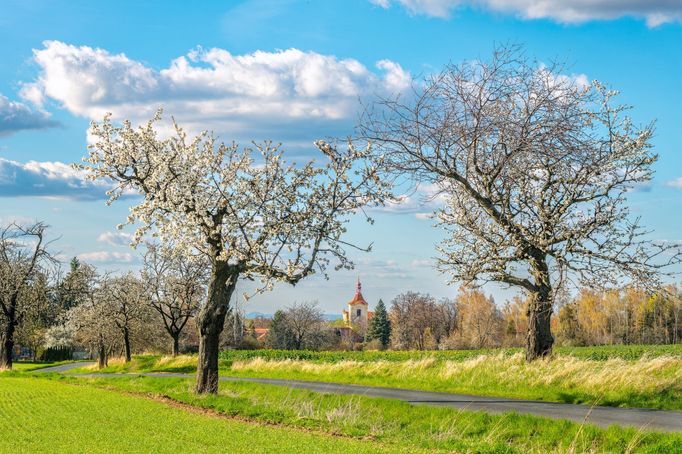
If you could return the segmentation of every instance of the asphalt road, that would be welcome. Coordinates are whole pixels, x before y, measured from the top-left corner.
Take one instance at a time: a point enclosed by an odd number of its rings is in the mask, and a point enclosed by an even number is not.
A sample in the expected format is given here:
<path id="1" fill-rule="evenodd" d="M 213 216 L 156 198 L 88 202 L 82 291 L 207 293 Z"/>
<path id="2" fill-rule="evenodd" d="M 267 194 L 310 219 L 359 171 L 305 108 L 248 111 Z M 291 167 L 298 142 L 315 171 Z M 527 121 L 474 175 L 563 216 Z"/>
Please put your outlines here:
<path id="1" fill-rule="evenodd" d="M 674 432 L 682 432 L 682 412 L 646 409 L 593 406 L 504 398 L 478 396 L 369 386 L 295 380 L 239 377 L 228 377 L 222 376 L 220 381 L 244 381 L 303 389 L 326 393 L 369 396 L 401 400 L 416 405 L 442 406 L 475 411 L 482 411 L 496 414 L 508 412 L 516 412 L 520 414 L 528 414 L 556 419 L 566 419 L 578 422 L 584 421 L 603 427 L 615 425 Z M 193 374 L 151 372 L 138 374 L 74 374 L 74 376 L 95 378 L 100 377 L 143 376 L 160 377 L 194 378 Z M 56 372 L 61 373 L 93 363 L 71 363 L 37 370 L 36 372 Z"/>

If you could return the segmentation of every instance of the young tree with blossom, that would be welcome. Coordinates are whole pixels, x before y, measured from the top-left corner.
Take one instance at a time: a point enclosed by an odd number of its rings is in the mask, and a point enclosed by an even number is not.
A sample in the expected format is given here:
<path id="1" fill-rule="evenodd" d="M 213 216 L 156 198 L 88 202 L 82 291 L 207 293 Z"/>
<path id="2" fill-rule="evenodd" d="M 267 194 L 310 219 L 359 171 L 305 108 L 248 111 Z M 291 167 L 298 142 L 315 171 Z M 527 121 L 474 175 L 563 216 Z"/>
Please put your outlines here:
<path id="1" fill-rule="evenodd" d="M 132 338 L 150 324 L 151 318 L 151 309 L 147 303 L 147 295 L 143 281 L 130 272 L 123 275 L 106 279 L 103 284 L 103 296 L 106 301 L 106 314 L 113 324 L 121 337 L 125 361 L 130 362 L 132 358 Z"/>
<path id="2" fill-rule="evenodd" d="M 144 125 L 135 129 L 128 120 L 120 126 L 114 126 L 107 115 L 101 123 L 92 123 L 91 132 L 94 142 L 83 166 L 89 178 L 113 180 L 117 186 L 109 192 L 112 202 L 128 191 L 138 192 L 143 197 L 131 210 L 127 223 L 139 223 L 135 238 L 137 242 L 150 230 L 164 243 L 172 243 L 187 255 L 203 254 L 211 265 L 207 298 L 197 317 L 200 339 L 196 391 L 200 393 L 216 393 L 218 386 L 219 337 L 238 278 L 260 280 L 263 290 L 270 289 L 276 280 L 294 285 L 315 272 L 324 274 L 333 260 L 335 268 L 352 267 L 345 250 L 354 246 L 343 239 L 349 217 L 354 213 L 364 213 L 363 207 L 380 204 L 389 195 L 387 185 L 380 180 L 378 168 L 381 164 L 368 149 L 358 149 L 350 143 L 344 152 L 321 140 L 315 144 L 323 154 L 326 163 L 308 162 L 298 166 L 285 162 L 281 148 L 270 143 L 256 144 L 252 148 L 219 142 L 206 131 L 191 139 L 177 124 L 172 137 L 160 138 L 155 127 L 161 113 Z"/>
<path id="3" fill-rule="evenodd" d="M 205 296 L 207 271 L 206 262 L 195 257 L 188 257 L 179 253 L 174 249 L 155 244 L 148 244 L 141 275 L 146 289 L 148 302 L 161 318 L 164 328 L 172 340 L 172 356 L 179 355 L 180 339 L 181 335 L 188 321 L 197 314 L 201 302 Z"/>
<path id="4" fill-rule="evenodd" d="M 554 339 L 549 326 L 556 292 L 566 283 L 609 285 L 632 279 L 645 283 L 655 282 L 661 268 L 681 261 L 679 245 L 650 242 L 638 220 L 631 217 L 626 202 L 627 193 L 650 181 L 657 156 L 652 150 L 653 125 L 636 126 L 627 115 L 627 107 L 614 104 L 615 93 L 601 84 L 563 75 L 562 65 L 547 66 L 528 60 L 517 46 L 497 48 L 491 60 L 452 64 L 416 87 L 411 98 L 385 99 L 362 121 L 362 135 L 378 144 L 377 151 L 385 155 L 388 168 L 395 174 L 411 176 L 417 184 L 431 183 L 448 200 L 437 216 L 448 235 L 439 248 L 441 269 L 452 274 L 453 281 L 468 284 L 495 282 L 524 290 L 530 297 L 526 354 L 528 361 L 551 354 Z"/>

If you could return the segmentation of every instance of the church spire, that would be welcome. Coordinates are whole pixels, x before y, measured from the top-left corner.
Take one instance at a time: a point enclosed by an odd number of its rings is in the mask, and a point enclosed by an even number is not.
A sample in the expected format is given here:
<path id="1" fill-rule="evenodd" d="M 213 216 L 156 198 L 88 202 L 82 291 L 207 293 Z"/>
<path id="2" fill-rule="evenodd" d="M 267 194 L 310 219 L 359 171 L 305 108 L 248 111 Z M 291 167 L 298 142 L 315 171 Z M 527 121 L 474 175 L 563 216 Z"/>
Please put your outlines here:
<path id="1" fill-rule="evenodd" d="M 351 305 L 358 304 L 363 304 L 367 305 L 367 303 L 364 298 L 361 292 L 362 288 L 361 282 L 359 278 L 359 276 L 357 281 L 356 288 L 356 292 L 354 298 L 347 304 Z"/>

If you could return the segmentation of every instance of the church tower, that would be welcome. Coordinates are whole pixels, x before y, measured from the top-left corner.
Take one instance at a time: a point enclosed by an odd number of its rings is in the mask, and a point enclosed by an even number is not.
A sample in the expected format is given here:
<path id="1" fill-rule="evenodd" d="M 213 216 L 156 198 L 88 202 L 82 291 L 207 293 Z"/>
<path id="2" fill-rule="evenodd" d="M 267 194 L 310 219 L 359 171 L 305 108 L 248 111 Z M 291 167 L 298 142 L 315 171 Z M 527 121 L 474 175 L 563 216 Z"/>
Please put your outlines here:
<path id="1" fill-rule="evenodd" d="M 347 309 L 342 312 L 344 322 L 348 325 L 357 327 L 363 336 L 366 331 L 368 324 L 368 318 L 369 314 L 368 309 L 368 305 L 361 292 L 362 286 L 359 278 L 358 278 L 355 295 L 352 300 L 347 303 Z"/>

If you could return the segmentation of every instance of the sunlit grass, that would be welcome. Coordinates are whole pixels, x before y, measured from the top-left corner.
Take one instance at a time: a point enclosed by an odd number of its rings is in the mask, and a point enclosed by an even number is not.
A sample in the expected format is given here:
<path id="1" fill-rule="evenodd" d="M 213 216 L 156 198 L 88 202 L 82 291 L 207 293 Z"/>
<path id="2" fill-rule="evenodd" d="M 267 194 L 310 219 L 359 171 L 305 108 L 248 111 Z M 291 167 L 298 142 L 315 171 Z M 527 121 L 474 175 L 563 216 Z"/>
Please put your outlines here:
<path id="1" fill-rule="evenodd" d="M 461 361 L 438 360 L 433 357 L 399 362 L 379 361 L 370 362 L 344 361 L 333 363 L 317 363 L 293 360 L 278 360 L 270 361 L 259 358 L 243 361 L 234 361 L 224 373 L 233 375 L 315 380 L 421 389 L 575 403 L 598 403 L 602 405 L 682 409 L 682 359 L 664 356 L 627 361 L 618 358 L 601 361 L 579 359 L 571 356 L 557 356 L 551 359 L 527 363 L 520 352 L 511 356 L 504 354 L 488 354 Z"/>
<path id="2" fill-rule="evenodd" d="M 241 418 L 291 427 L 378 441 L 382 446 L 413 452 L 424 450 L 443 452 L 561 453 L 570 452 L 642 452 L 675 452 L 677 448 L 682 449 L 682 434 L 666 434 L 613 427 L 606 429 L 564 421 L 514 414 L 495 415 L 448 408 L 413 406 L 405 402 L 361 396 L 336 395 L 247 382 L 222 382 L 218 396 L 197 396 L 192 391 L 192 381 L 187 379 L 144 377 L 128 377 L 88 379 L 72 377 L 59 379 L 85 386 L 96 386 L 143 395 L 165 396 L 181 402 Z"/>
<path id="3" fill-rule="evenodd" d="M 334 352 L 334 361 L 321 361 L 317 359 L 274 359 L 285 356 L 280 352 L 272 354 L 267 351 L 245 355 L 235 352 L 220 361 L 222 375 L 326 381 L 483 395 L 511 397 L 560 402 L 682 410 L 682 356 L 664 354 L 662 349 L 657 355 L 636 355 L 637 359 L 623 359 L 623 355 L 615 354 L 611 359 L 586 359 L 580 355 L 558 354 L 551 359 L 526 363 L 521 352 L 503 351 L 480 352 L 476 355 L 426 356 L 417 351 L 412 359 L 384 359 L 379 355 L 373 355 L 370 360 L 361 360 L 362 356 L 351 353 L 344 359 Z M 113 361 L 106 372 L 142 372 L 146 371 L 193 372 L 196 366 L 196 355 L 176 357 L 140 356 L 128 364 Z"/>
<path id="4" fill-rule="evenodd" d="M 270 427 L 203 414 L 194 413 L 159 402 L 86 386 L 76 386 L 43 379 L 23 378 L 16 376 L 0 377 L 0 452 L 264 452 L 322 452 L 326 453 L 381 452 L 385 451 L 408 452 L 403 447 L 388 448 L 372 441 L 355 440 L 276 427 Z"/>
<path id="5" fill-rule="evenodd" d="M 12 366 L 12 371 L 28 371 L 59 365 L 65 363 L 69 361 L 53 362 L 25 362 L 14 362 Z M 4 370 L 0 370 L 1 372 L 7 372 Z"/>

